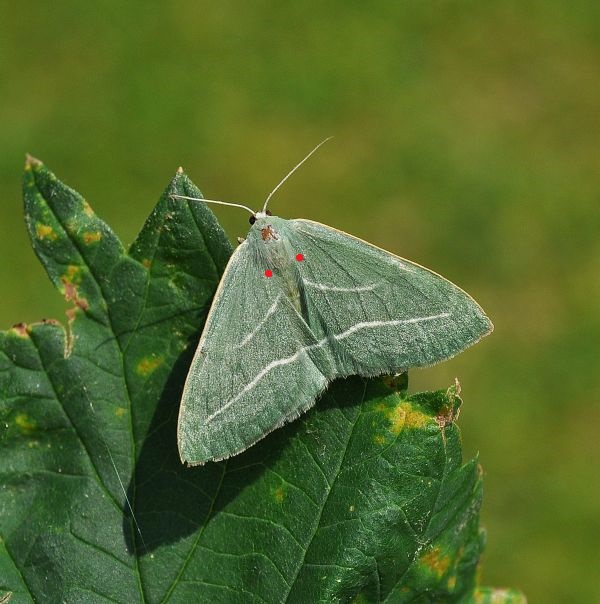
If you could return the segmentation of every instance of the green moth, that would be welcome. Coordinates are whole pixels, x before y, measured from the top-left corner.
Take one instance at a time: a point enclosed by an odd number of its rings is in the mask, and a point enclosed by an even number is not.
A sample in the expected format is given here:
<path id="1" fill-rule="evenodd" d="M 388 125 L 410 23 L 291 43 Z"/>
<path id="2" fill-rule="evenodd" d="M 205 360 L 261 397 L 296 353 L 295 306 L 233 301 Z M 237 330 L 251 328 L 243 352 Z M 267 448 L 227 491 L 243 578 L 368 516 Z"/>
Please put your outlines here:
<path id="1" fill-rule="evenodd" d="M 219 284 L 184 386 L 178 421 L 178 445 L 182 461 L 193 466 L 239 454 L 272 431 L 309 409 L 333 379 L 350 375 L 373 376 L 427 366 L 451 358 L 492 331 L 493 326 L 478 304 L 465 292 L 436 273 L 334 228 L 305 219 L 288 220 L 270 215 L 265 206 L 261 212 L 252 212 L 250 232 L 232 255 Z"/>

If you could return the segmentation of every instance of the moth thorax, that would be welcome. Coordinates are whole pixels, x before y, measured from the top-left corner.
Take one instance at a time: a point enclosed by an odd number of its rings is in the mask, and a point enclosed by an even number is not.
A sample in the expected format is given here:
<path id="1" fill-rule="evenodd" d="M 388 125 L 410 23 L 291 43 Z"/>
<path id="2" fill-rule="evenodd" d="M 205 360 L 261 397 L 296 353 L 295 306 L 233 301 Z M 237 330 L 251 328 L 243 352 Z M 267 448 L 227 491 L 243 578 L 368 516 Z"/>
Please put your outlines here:
<path id="1" fill-rule="evenodd" d="M 264 242 L 280 239 L 278 235 L 271 225 L 267 225 L 261 229 L 261 237 Z"/>

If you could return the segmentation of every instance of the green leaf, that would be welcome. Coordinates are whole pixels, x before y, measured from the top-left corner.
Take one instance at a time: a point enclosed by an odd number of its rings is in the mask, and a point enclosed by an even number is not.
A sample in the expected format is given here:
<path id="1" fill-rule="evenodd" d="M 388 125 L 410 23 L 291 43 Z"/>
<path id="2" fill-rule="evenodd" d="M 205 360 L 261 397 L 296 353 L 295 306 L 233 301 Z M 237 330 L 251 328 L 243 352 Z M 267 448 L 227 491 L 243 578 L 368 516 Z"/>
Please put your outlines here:
<path id="1" fill-rule="evenodd" d="M 477 589 L 475 575 L 484 540 L 478 526 L 482 481 L 476 459 L 462 465 L 459 433 L 454 421 L 461 402 L 456 389 L 406 396 L 406 381 L 348 379 L 336 382 L 314 409 L 232 460 L 189 469 L 180 465 L 175 432 L 180 393 L 194 347 L 231 247 L 211 212 L 204 205 L 171 200 L 169 194 L 199 196 L 199 192 L 184 174 L 178 171 L 128 252 L 81 196 L 58 181 L 39 161 L 28 159 L 24 187 L 27 223 L 34 248 L 53 282 L 69 302 L 67 330 L 55 321 L 17 325 L 0 335 L 0 478 L 0 597 L 12 591 L 12 602 L 373 602 L 488 601 L 492 591 Z"/>

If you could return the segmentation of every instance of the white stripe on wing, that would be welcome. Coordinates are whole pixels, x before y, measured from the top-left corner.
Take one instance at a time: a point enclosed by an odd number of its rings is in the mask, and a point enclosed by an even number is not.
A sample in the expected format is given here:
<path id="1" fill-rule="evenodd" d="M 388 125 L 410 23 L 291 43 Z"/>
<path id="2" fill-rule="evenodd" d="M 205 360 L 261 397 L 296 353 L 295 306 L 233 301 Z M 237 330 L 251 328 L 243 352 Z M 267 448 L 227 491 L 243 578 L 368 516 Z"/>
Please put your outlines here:
<path id="1" fill-rule="evenodd" d="M 348 337 L 357 331 L 364 329 L 387 326 L 397 326 L 407 324 L 411 324 L 449 317 L 451 313 L 442 313 L 437 315 L 400 320 L 361 322 L 356 324 L 339 334 L 324 338 L 317 343 L 302 347 L 294 354 L 288 357 L 272 361 L 259 372 L 239 393 L 224 404 L 221 408 L 216 411 L 205 420 L 205 424 L 209 423 L 226 410 L 245 394 L 252 389 L 271 371 L 277 367 L 287 365 L 297 360 L 301 355 L 306 353 L 311 350 L 324 346 L 331 338 L 339 341 Z"/>

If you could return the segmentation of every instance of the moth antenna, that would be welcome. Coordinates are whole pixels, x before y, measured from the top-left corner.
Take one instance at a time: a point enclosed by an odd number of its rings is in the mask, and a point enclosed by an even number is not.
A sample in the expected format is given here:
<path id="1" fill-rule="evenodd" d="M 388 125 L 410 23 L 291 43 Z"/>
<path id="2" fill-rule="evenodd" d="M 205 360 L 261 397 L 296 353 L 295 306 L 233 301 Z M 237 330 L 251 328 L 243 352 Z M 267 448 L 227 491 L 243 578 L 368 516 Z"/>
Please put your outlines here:
<path id="1" fill-rule="evenodd" d="M 236 203 L 214 200 L 203 198 L 196 198 L 178 195 L 172 194 L 169 196 L 173 199 L 181 199 L 193 201 L 198 201 L 223 205 L 242 208 L 248 211 L 253 215 L 257 213 L 250 208 L 244 205 Z"/>
<path id="2" fill-rule="evenodd" d="M 265 213 L 270 199 L 275 193 L 292 174 L 304 163 L 323 145 L 327 142 L 333 138 L 333 136 L 330 136 L 322 141 L 307 155 L 297 164 L 293 167 L 271 192 L 268 196 L 264 204 L 262 212 Z"/>
<path id="3" fill-rule="evenodd" d="M 124 485 L 122 481 L 115 462 L 109 447 L 102 433 L 100 431 L 99 434 L 109 457 L 112 466 L 116 475 L 122 491 L 136 530 L 139 535 L 143 548 L 147 553 L 148 549 L 146 545 L 139 525 L 135 516 L 131 502 L 128 496 Z M 83 391 L 94 416 L 96 415 L 92 402 L 87 393 L 87 389 L 83 385 Z"/>

